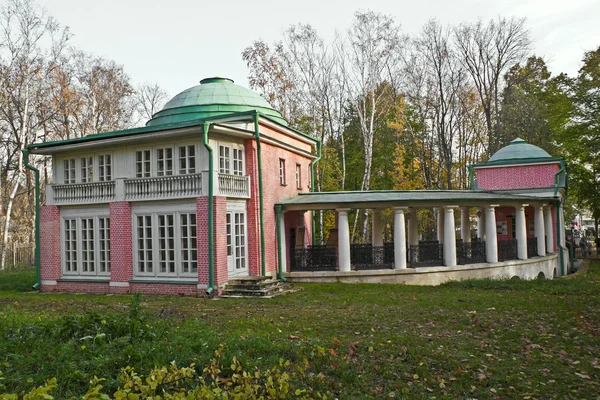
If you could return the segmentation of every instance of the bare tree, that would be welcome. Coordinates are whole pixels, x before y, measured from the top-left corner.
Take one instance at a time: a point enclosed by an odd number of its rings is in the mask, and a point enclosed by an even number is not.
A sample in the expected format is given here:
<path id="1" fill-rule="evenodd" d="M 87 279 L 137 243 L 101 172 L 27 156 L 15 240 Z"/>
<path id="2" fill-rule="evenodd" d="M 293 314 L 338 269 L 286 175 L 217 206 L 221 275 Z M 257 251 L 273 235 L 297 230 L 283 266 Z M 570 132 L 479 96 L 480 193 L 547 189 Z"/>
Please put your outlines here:
<path id="1" fill-rule="evenodd" d="M 16 196 L 23 189 L 22 184 L 25 178 L 22 150 L 30 143 L 36 141 L 38 132 L 44 123 L 43 117 L 49 114 L 39 112 L 47 100 L 48 78 L 61 55 L 69 38 L 68 30 L 63 28 L 30 0 L 9 0 L 1 10 L 0 27 L 0 56 L 2 73 L 0 77 L 0 121 L 7 145 L 8 155 L 2 176 L 2 203 L 6 204 L 4 224 L 2 234 L 2 241 L 4 249 L 8 241 L 13 208 Z M 0 269 L 5 267 L 5 253 L 3 250 L 0 262 Z"/>
<path id="2" fill-rule="evenodd" d="M 469 72 L 479 96 L 486 121 L 489 156 L 499 149 L 495 134 L 497 118 L 499 111 L 499 94 L 502 89 L 502 77 L 509 67 L 526 59 L 530 52 L 531 41 L 529 32 L 525 27 L 525 18 L 509 18 L 500 17 L 496 20 L 490 20 L 486 25 L 481 21 L 471 24 L 462 24 L 454 30 L 454 36 L 457 50 L 465 67 Z"/>
<path id="3" fill-rule="evenodd" d="M 156 83 L 145 83 L 138 85 L 136 92 L 135 90 L 134 98 L 137 105 L 138 123 L 145 120 L 146 121 L 152 118 L 154 114 L 161 110 L 169 98 L 168 93 Z"/>

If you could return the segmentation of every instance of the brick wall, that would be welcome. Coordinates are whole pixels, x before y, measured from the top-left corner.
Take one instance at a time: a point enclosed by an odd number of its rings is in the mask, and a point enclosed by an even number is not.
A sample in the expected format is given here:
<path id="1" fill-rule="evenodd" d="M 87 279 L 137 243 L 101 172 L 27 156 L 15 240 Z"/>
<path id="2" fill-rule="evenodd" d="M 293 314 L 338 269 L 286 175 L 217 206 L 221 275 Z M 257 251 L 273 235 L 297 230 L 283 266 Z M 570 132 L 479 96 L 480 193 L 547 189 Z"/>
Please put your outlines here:
<path id="1" fill-rule="evenodd" d="M 215 285 L 222 285 L 228 281 L 227 245 L 226 220 L 226 197 L 213 196 L 214 228 L 214 251 L 215 273 Z M 198 284 L 208 284 L 209 280 L 208 234 L 208 196 L 196 198 L 197 228 L 198 268 Z"/>
<path id="2" fill-rule="evenodd" d="M 560 164 L 526 165 L 498 167 L 493 168 L 479 167 L 474 170 L 477 189 L 488 190 L 520 189 L 550 187 L 554 187 L 554 175 L 560 170 Z"/>
<path id="3" fill-rule="evenodd" d="M 61 275 L 61 264 L 60 225 L 60 208 L 57 206 L 42 206 L 40 209 L 40 271 L 42 280 L 58 280 Z M 42 286 L 41 291 L 55 290 L 54 286 L 46 287 Z"/>
<path id="4" fill-rule="evenodd" d="M 115 202 L 109 204 L 110 216 L 110 242 L 111 282 L 127 282 L 132 279 L 133 275 L 132 233 L 132 219 L 131 204 L 128 202 Z M 119 287 L 112 287 L 114 292 L 122 292 L 127 288 Z"/>

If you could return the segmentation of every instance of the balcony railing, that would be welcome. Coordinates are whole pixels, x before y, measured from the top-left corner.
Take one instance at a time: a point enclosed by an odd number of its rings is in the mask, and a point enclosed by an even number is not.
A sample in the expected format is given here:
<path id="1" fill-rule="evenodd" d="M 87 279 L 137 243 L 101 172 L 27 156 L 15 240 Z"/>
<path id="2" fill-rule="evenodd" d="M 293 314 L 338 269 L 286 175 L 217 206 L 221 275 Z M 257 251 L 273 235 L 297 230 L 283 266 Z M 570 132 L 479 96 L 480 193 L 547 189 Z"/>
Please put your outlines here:
<path id="1" fill-rule="evenodd" d="M 538 255 L 537 238 L 538 237 L 533 237 L 535 238 L 527 238 L 527 254 L 528 258 L 535 257 L 539 256 Z"/>
<path id="2" fill-rule="evenodd" d="M 55 204 L 97 203 L 114 201 L 115 197 L 115 181 L 110 181 L 106 182 L 101 182 L 74 184 L 58 184 L 52 185 L 53 195 L 53 200 Z"/>
<path id="3" fill-rule="evenodd" d="M 478 241 L 466 242 L 457 242 L 457 252 L 458 264 L 464 265 L 465 264 L 482 263 L 486 263 L 486 248 L 485 250 L 486 242 L 479 240 Z"/>
<path id="4" fill-rule="evenodd" d="M 193 197 L 202 195 L 202 174 L 189 174 L 191 175 L 168 176 L 164 177 L 148 178 L 125 179 L 125 200 L 146 200 L 170 198 L 176 198 Z"/>
<path id="5" fill-rule="evenodd" d="M 362 270 L 392 269 L 394 265 L 393 244 L 392 242 L 392 246 L 373 246 L 370 244 L 355 244 L 351 245 L 351 263 L 357 271 Z"/>
<path id="6" fill-rule="evenodd" d="M 417 245 L 413 245 L 409 246 L 409 260 L 410 266 L 414 268 L 416 267 L 439 266 L 443 265 L 443 245 L 436 241 L 422 241 Z"/>
<path id="7" fill-rule="evenodd" d="M 249 176 L 238 175 L 234 175 L 219 173 L 218 176 L 218 185 L 219 195 L 227 197 L 233 197 L 250 198 L 250 183 Z"/>
<path id="8" fill-rule="evenodd" d="M 299 248 L 294 250 L 294 256 L 290 261 L 290 272 L 315 271 L 333 271 L 337 270 L 337 247 L 313 246 L 309 246 L 305 248 Z"/>

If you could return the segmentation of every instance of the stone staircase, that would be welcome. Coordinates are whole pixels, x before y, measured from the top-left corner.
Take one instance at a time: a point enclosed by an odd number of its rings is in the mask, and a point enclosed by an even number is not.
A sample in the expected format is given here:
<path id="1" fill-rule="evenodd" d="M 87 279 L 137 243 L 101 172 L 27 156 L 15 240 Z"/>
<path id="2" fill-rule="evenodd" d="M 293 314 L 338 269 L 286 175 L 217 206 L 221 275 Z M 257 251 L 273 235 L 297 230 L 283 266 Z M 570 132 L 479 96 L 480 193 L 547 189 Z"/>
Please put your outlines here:
<path id="1" fill-rule="evenodd" d="M 291 283 L 265 276 L 249 276 L 230 279 L 226 285 L 222 293 L 222 298 L 270 298 L 281 295 L 296 292 L 303 289 L 300 287 L 295 287 Z"/>

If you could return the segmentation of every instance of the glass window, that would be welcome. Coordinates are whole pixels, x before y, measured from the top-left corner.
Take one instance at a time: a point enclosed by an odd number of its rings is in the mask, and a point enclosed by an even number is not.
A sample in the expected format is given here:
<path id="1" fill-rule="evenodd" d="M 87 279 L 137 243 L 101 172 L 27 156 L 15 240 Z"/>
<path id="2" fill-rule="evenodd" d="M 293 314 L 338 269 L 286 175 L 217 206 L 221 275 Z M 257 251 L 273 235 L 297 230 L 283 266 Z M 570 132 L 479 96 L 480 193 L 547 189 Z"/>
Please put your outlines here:
<path id="1" fill-rule="evenodd" d="M 279 159 L 279 177 L 280 185 L 284 185 L 286 184 L 285 175 L 285 160 L 283 159 Z"/>
<path id="2" fill-rule="evenodd" d="M 142 274 L 153 273 L 153 262 L 152 243 L 152 215 L 141 215 L 137 217 L 137 258 L 138 272 Z"/>
<path id="3" fill-rule="evenodd" d="M 231 172 L 230 163 L 231 163 L 230 156 L 230 147 L 222 145 L 220 145 L 219 148 L 219 173 L 228 174 L 232 173 Z"/>
<path id="4" fill-rule="evenodd" d="M 296 185 L 297 189 L 301 189 L 302 188 L 301 183 L 301 166 L 300 164 L 296 164 Z"/>
<path id="5" fill-rule="evenodd" d="M 92 182 L 93 180 L 93 157 L 81 157 L 80 160 L 81 182 L 83 183 Z"/>
<path id="6" fill-rule="evenodd" d="M 157 176 L 169 176 L 173 175 L 173 148 L 161 148 L 156 150 L 157 164 Z"/>
<path id="7" fill-rule="evenodd" d="M 236 175 L 242 176 L 244 173 L 243 154 L 243 150 L 239 148 L 233 148 L 233 174 Z"/>
<path id="8" fill-rule="evenodd" d="M 98 155 L 98 180 L 102 182 L 103 181 L 112 181 L 112 160 L 110 154 L 103 155 Z"/>
<path id="9" fill-rule="evenodd" d="M 76 174 L 75 159 L 67 159 L 69 160 L 64 160 L 63 168 L 64 184 L 72 184 L 76 182 Z"/>
<path id="10" fill-rule="evenodd" d="M 76 217 L 74 218 L 68 218 L 63 220 L 64 272 L 67 275 L 108 275 L 110 272 L 110 235 L 109 226 L 110 222 L 108 217 Z"/>
<path id="11" fill-rule="evenodd" d="M 196 173 L 195 146 L 193 145 L 188 145 L 186 146 L 179 146 L 179 174 L 191 174 Z"/>
<path id="12" fill-rule="evenodd" d="M 181 258 L 180 262 L 182 269 L 181 273 L 186 274 L 190 273 L 197 274 L 197 240 L 196 219 L 196 215 L 192 213 L 187 214 L 183 212 L 180 216 L 180 228 Z"/>
<path id="13" fill-rule="evenodd" d="M 136 151 L 136 177 L 141 178 L 150 177 L 151 171 L 150 172 L 151 164 L 151 150 L 142 150 L 140 151 Z"/>

